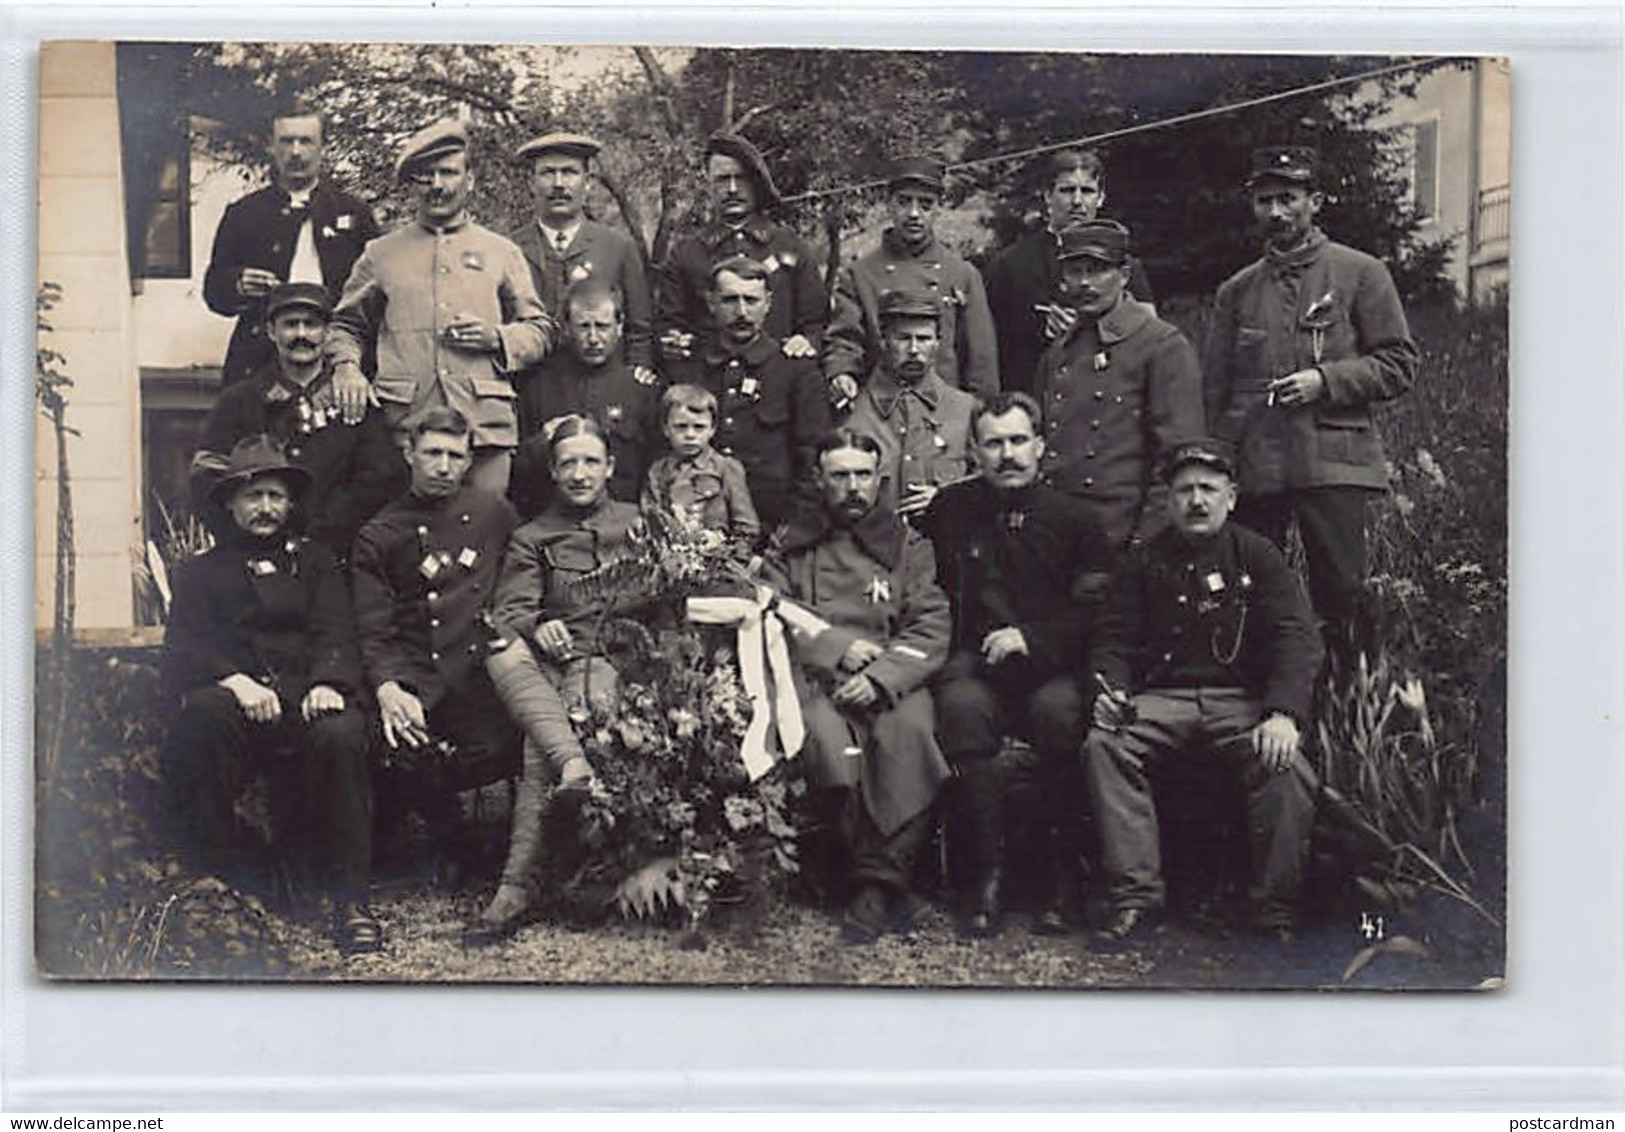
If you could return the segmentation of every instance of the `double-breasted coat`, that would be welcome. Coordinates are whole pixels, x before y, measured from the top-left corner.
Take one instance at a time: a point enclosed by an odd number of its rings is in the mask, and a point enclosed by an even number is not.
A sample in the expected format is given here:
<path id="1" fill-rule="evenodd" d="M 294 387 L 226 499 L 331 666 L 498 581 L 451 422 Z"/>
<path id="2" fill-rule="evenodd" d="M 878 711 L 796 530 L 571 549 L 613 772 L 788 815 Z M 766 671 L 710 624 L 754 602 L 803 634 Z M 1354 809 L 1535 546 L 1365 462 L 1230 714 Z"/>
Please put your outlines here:
<path id="1" fill-rule="evenodd" d="M 536 222 L 529 222 L 510 232 L 509 237 L 521 250 L 531 270 L 533 285 L 545 309 L 561 321 L 565 321 L 564 298 L 570 287 L 590 282 L 618 288 L 622 297 L 624 355 L 629 366 L 653 366 L 651 298 L 641 256 L 630 235 L 594 221 L 582 220 L 562 255 L 546 238 Z"/>
<path id="2" fill-rule="evenodd" d="M 932 295 L 940 301 L 939 332 L 941 344 L 936 360 L 936 369 L 947 385 L 985 396 L 1000 389 L 999 361 L 993 321 L 980 273 L 934 238 L 918 251 L 907 250 L 888 228 L 879 247 L 842 269 L 831 299 L 831 313 L 821 360 L 826 379 L 849 373 L 860 380 L 879 366 L 881 355 L 880 298 L 888 292 L 903 291 Z"/>
<path id="3" fill-rule="evenodd" d="M 1045 481 L 1085 502 L 1113 548 L 1122 547 L 1131 537 L 1149 537 L 1164 520 L 1155 470 L 1159 457 L 1177 443 L 1203 435 L 1202 378 L 1195 350 L 1178 329 L 1156 317 L 1147 307 L 1125 296 L 1118 305 L 1097 320 L 1082 318 L 1044 354 L 1036 373 L 1034 393 L 1043 408 L 1045 449 L 1040 468 Z"/>
<path id="4" fill-rule="evenodd" d="M 933 707 L 927 683 L 946 661 L 951 630 L 948 602 L 938 583 L 931 544 L 885 508 L 877 506 L 850 528 L 832 524 L 823 510 L 802 512 L 780 532 L 764 564 L 764 580 L 783 596 L 808 608 L 831 624 L 815 637 L 795 637 L 807 738 L 803 752 L 813 781 L 826 785 L 851 781 L 849 748 L 861 748 L 856 775 L 863 803 L 880 834 L 888 836 L 930 805 L 950 771 L 935 737 Z M 863 669 L 880 691 L 882 701 L 875 711 L 849 714 L 833 704 L 828 692 L 846 677 L 837 668 L 850 643 L 862 637 L 881 647 L 883 652 Z"/>

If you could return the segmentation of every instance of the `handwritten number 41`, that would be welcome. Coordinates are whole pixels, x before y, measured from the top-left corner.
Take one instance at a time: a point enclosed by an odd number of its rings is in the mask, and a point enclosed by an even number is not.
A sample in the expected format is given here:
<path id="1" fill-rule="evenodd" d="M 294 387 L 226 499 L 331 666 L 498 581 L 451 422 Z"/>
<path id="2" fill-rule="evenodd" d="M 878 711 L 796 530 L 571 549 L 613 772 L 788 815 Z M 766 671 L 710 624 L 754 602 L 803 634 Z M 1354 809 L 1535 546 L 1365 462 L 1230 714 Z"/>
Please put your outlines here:
<path id="1" fill-rule="evenodd" d="M 1379 941 L 1385 938 L 1385 925 L 1383 916 L 1372 917 L 1367 913 L 1362 912 L 1360 916 L 1360 924 L 1358 929 L 1367 941 Z"/>

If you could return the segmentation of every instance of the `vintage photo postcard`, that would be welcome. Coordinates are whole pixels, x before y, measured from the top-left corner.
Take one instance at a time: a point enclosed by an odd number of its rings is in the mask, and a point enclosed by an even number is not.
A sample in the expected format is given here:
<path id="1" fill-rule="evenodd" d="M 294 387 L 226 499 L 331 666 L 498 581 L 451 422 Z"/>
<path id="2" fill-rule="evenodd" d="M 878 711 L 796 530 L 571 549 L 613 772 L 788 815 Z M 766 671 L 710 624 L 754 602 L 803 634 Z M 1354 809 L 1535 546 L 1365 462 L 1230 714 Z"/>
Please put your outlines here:
<path id="1" fill-rule="evenodd" d="M 1499 58 L 277 43 L 60 42 L 40 48 L 36 492 L 36 968 L 50 979 L 1111 988 L 1494 989 L 1505 976 L 1508 329 L 1511 69 Z"/>

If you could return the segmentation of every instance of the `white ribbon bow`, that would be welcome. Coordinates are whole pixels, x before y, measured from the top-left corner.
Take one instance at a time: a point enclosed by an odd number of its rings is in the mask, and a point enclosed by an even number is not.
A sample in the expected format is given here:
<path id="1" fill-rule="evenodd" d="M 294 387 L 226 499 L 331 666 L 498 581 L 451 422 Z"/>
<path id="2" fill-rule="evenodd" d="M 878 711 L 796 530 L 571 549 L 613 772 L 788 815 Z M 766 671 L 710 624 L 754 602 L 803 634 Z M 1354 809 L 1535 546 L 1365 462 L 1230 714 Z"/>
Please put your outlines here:
<path id="1" fill-rule="evenodd" d="M 748 775 L 753 782 L 770 771 L 776 761 L 767 744 L 770 728 L 776 728 L 784 759 L 798 754 L 806 735 L 785 636 L 785 627 L 812 636 L 828 627 L 826 622 L 799 606 L 779 601 L 771 588 L 758 585 L 755 597 L 692 597 L 687 600 L 687 617 L 690 622 L 737 627 L 736 645 L 744 687 L 750 699 L 753 712 L 739 751 Z"/>

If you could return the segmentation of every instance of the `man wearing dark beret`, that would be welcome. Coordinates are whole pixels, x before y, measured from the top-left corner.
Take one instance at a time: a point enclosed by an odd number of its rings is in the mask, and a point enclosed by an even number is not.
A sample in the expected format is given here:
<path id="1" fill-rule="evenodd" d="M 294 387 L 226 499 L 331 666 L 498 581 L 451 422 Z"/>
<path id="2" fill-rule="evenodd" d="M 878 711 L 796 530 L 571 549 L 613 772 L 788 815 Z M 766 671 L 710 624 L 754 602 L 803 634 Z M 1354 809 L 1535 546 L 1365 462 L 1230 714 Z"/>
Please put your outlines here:
<path id="1" fill-rule="evenodd" d="M 744 256 L 765 265 L 773 301 L 762 329 L 768 337 L 778 340 L 786 357 L 815 357 L 828 314 L 828 299 L 809 245 L 793 231 L 767 216 L 782 200 L 763 156 L 749 141 L 733 133 L 719 132 L 709 138 L 704 154 L 705 185 L 712 211 L 712 222 L 674 245 L 657 276 L 657 330 L 662 357 L 672 363 L 692 358 L 715 327 L 707 301 L 713 265 L 731 256 Z"/>
<path id="2" fill-rule="evenodd" d="M 511 241 L 471 221 L 466 206 L 473 183 L 466 130 L 461 122 L 447 119 L 425 128 L 405 143 L 397 161 L 397 175 L 409 185 L 417 203 L 417 219 L 372 242 L 355 265 L 335 313 L 327 351 L 333 365 L 335 390 L 345 423 L 358 423 L 369 400 L 380 405 L 397 432 L 408 417 L 439 406 L 454 409 L 471 424 L 473 453 L 470 483 L 498 496 L 507 490 L 512 453 L 519 440 L 513 377 L 540 360 L 554 345 L 558 328 L 538 298 L 523 253 Z M 377 372 L 369 377 L 361 368 L 365 347 L 377 342 Z"/>
<path id="3" fill-rule="evenodd" d="M 1099 691 L 1093 702 L 1094 727 L 1085 743 L 1085 772 L 1100 839 L 1100 862 L 1113 910 L 1094 938 L 1099 949 L 1117 949 L 1140 941 L 1153 926 L 1164 900 L 1157 815 L 1150 778 L 1160 762 L 1183 755 L 1200 755 L 1232 768 L 1246 789 L 1252 872 L 1248 911 L 1251 926 L 1283 942 L 1289 942 L 1307 859 L 1316 779 L 1301 749 L 1323 650 L 1298 579 L 1272 542 L 1229 520 L 1237 499 L 1232 450 L 1222 441 L 1201 439 L 1174 446 L 1162 465 L 1172 525 L 1129 553 L 1097 618 L 1091 664 Z"/>
<path id="4" fill-rule="evenodd" d="M 529 263 L 535 287 L 545 309 L 561 319 L 567 291 L 575 287 L 615 288 L 621 297 L 622 346 L 625 360 L 642 384 L 655 385 L 650 295 L 641 254 L 630 234 L 584 217 L 584 209 L 593 178 L 592 164 L 603 146 L 597 139 L 579 133 L 553 132 L 529 140 L 517 149 L 516 158 L 527 167 L 534 217 L 509 233 Z M 548 379 L 554 355 L 519 377 L 521 433 L 530 436 L 543 422 L 527 407 L 529 388 Z"/>
<path id="5" fill-rule="evenodd" d="M 926 293 L 938 301 L 940 343 L 936 371 L 949 386 L 984 396 L 1000 389 L 997 347 L 991 314 L 980 274 L 934 237 L 934 216 L 942 202 L 946 175 L 941 163 L 931 158 L 912 158 L 896 163 L 889 185 L 891 224 L 882 235 L 881 246 L 842 269 L 833 292 L 831 317 L 821 360 L 836 401 L 850 402 L 881 354 L 880 299 L 891 290 Z"/>
<path id="6" fill-rule="evenodd" d="M 1201 375 L 1196 352 L 1181 332 L 1127 294 L 1130 235 L 1126 227 L 1109 220 L 1096 220 L 1065 229 L 1059 253 L 1063 283 L 1079 314 L 1074 324 L 1044 353 L 1035 376 L 1034 392 L 1046 416 L 1044 480 L 1084 501 L 1115 551 L 1132 539 L 1149 537 L 1165 520 L 1154 475 L 1157 459 L 1176 444 L 1203 432 Z"/>
<path id="7" fill-rule="evenodd" d="M 1218 291 L 1205 350 L 1205 397 L 1210 427 L 1239 448 L 1240 502 L 1236 518 L 1281 544 L 1295 521 L 1305 550 L 1310 596 L 1333 641 L 1341 639 L 1364 589 L 1366 570 L 1366 510 L 1369 499 L 1387 488 L 1386 461 L 1371 406 L 1403 394 L 1414 381 L 1419 359 L 1398 294 L 1387 268 L 1372 256 L 1329 240 L 1315 222 L 1323 204 L 1317 151 L 1307 147 L 1278 147 L 1256 151 L 1248 184 L 1252 212 L 1265 237 L 1264 256 L 1227 280 Z"/>
<path id="8" fill-rule="evenodd" d="M 320 174 L 325 129 L 320 114 L 291 109 L 272 118 L 270 148 L 275 182 L 234 202 L 226 210 L 218 227 L 203 285 L 204 302 L 217 314 L 237 319 L 222 369 L 224 387 L 250 378 L 275 356 L 272 343 L 266 339 L 265 297 L 280 283 L 312 283 L 321 286 L 329 304 L 335 301 L 365 245 L 380 234 L 369 204 L 337 188 Z"/>

